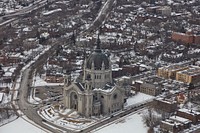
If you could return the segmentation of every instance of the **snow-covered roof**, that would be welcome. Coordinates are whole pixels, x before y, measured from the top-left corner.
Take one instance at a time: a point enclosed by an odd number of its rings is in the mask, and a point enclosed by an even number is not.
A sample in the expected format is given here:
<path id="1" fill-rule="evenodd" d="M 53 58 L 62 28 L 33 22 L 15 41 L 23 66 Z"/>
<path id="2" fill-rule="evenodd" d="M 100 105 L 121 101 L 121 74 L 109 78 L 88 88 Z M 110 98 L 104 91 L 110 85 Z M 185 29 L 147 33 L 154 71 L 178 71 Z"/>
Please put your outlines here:
<path id="1" fill-rule="evenodd" d="M 189 123 L 192 122 L 188 119 L 182 117 L 176 116 L 171 116 L 169 119 L 182 123 L 187 124 L 185 123 Z"/>
<path id="2" fill-rule="evenodd" d="M 42 13 L 44 16 L 49 15 L 56 12 L 62 11 L 62 9 L 58 8 L 60 9 L 57 9 L 45 12 Z"/>
<path id="3" fill-rule="evenodd" d="M 179 109 L 178 111 L 183 112 L 187 114 L 194 115 L 200 115 L 200 112 L 195 111 L 190 109 L 182 108 L 183 109 Z"/>
<path id="4" fill-rule="evenodd" d="M 0 103 L 1 103 L 3 99 L 4 93 L 0 92 Z"/>

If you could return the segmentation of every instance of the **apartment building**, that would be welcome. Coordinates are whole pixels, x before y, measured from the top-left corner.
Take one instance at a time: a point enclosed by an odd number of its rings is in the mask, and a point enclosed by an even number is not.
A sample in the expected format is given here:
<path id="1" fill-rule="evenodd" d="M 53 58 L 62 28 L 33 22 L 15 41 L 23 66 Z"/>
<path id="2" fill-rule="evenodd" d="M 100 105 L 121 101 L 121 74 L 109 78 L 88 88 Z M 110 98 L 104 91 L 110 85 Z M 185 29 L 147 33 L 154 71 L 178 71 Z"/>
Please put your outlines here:
<path id="1" fill-rule="evenodd" d="M 178 71 L 176 75 L 176 80 L 179 81 L 186 83 L 190 83 L 197 84 L 199 81 L 200 83 L 200 67 L 196 66 L 190 66 L 189 68 L 181 71 Z"/>

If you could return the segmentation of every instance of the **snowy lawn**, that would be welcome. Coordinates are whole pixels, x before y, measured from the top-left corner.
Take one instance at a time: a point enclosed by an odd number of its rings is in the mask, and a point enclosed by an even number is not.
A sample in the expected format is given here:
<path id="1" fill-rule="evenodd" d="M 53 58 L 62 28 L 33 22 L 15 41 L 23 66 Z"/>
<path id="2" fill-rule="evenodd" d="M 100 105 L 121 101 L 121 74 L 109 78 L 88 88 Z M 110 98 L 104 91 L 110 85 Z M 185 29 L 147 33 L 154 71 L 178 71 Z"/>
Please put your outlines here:
<path id="1" fill-rule="evenodd" d="M 22 133 L 26 132 L 31 133 L 45 133 L 44 131 L 40 129 L 29 123 L 23 119 L 22 118 L 18 118 L 18 119 L 12 122 L 1 127 L 0 128 L 0 132 L 3 133 Z"/>
<path id="2" fill-rule="evenodd" d="M 123 118 L 116 122 L 95 132 L 96 133 L 131 133 L 135 132 L 140 133 L 147 133 L 148 128 L 145 126 L 142 120 L 142 118 L 140 114 L 134 114 L 125 118 Z"/>
<path id="3" fill-rule="evenodd" d="M 33 81 L 35 81 L 33 84 L 33 86 L 37 87 L 38 86 L 51 86 L 62 85 L 65 83 L 48 83 L 38 76 L 37 76 L 35 77 L 34 77 Z"/>

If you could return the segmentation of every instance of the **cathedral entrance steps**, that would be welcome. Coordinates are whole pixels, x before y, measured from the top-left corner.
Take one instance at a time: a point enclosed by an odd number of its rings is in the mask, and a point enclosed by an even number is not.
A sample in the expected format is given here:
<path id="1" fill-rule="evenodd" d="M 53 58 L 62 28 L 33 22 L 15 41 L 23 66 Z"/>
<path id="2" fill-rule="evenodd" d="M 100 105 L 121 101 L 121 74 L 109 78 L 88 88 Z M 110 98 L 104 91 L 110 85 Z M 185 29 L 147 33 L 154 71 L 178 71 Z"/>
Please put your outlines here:
<path id="1" fill-rule="evenodd" d="M 70 118 L 70 115 L 74 113 L 74 110 L 71 110 L 65 114 L 63 114 L 59 113 L 59 116 L 66 118 Z"/>

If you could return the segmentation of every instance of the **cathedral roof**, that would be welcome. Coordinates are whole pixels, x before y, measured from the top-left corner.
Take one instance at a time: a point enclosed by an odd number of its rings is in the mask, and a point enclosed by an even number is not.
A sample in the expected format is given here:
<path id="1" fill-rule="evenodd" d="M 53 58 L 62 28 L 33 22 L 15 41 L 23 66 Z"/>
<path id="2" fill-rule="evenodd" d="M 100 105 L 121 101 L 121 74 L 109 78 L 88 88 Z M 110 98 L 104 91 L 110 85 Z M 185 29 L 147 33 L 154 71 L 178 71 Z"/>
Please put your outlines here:
<path id="1" fill-rule="evenodd" d="M 92 69 L 93 64 L 94 65 L 94 69 L 97 70 L 101 70 L 103 62 L 104 64 L 105 69 L 109 69 L 109 60 L 107 56 L 103 53 L 100 47 L 100 41 L 99 36 L 97 40 L 97 45 L 94 51 L 88 58 L 86 64 L 87 62 L 86 68 L 91 69 Z"/>
<path id="2" fill-rule="evenodd" d="M 82 91 L 84 91 L 84 84 L 83 84 L 79 82 L 75 82 L 74 84 Z"/>

